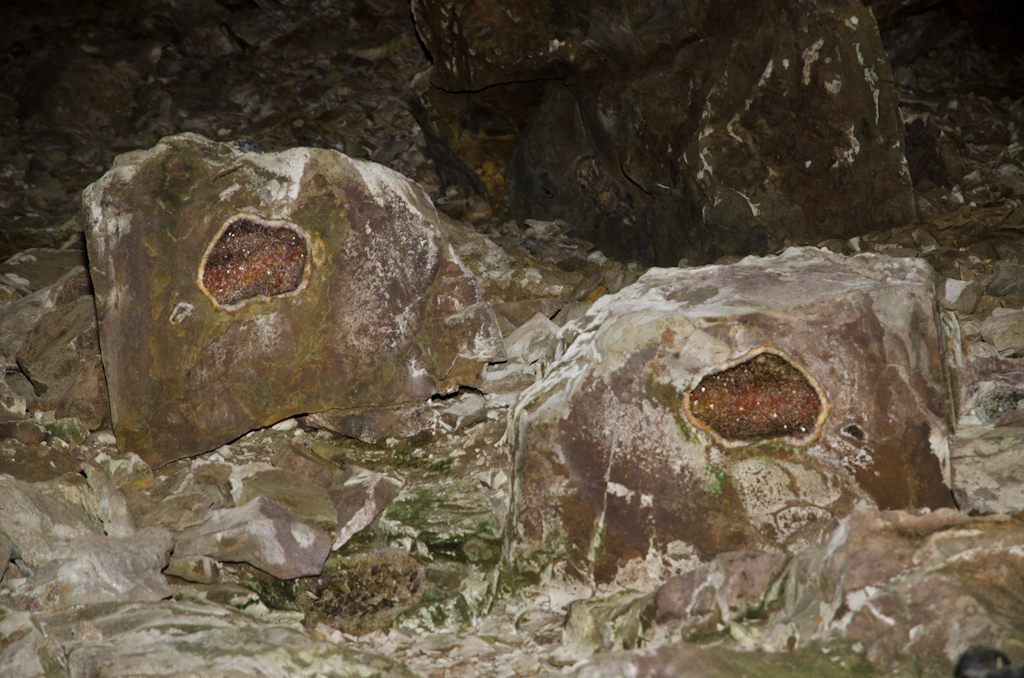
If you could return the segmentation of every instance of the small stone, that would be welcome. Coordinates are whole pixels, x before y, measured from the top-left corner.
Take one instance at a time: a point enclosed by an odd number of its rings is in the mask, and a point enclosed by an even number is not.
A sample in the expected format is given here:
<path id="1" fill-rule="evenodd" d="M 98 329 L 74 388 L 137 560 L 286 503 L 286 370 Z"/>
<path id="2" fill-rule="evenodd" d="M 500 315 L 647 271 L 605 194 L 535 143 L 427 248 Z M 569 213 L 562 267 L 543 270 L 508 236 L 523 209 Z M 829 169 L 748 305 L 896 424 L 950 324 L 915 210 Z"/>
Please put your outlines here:
<path id="1" fill-rule="evenodd" d="M 88 438 L 89 432 L 88 428 L 78 419 L 73 417 L 60 419 L 44 425 L 52 435 L 62 439 L 72 444 L 81 444 Z"/>
<path id="2" fill-rule="evenodd" d="M 971 314 L 976 307 L 984 291 L 981 285 L 975 282 L 969 282 L 948 278 L 943 286 L 940 301 L 943 308 L 963 314 Z"/>
<path id="3" fill-rule="evenodd" d="M 401 488 L 402 484 L 398 479 L 355 466 L 350 466 L 345 473 L 328 492 L 336 511 L 338 530 L 332 549 L 339 549 L 357 533 L 371 523 L 384 508 L 390 504 Z"/>
<path id="4" fill-rule="evenodd" d="M 513 362 L 486 365 L 483 371 L 480 389 L 485 394 L 511 393 L 522 390 L 532 385 L 538 377 L 538 371 L 534 366 Z"/>
<path id="5" fill-rule="evenodd" d="M 999 352 L 1024 348 L 1024 311 L 1018 311 L 1007 309 L 998 308 L 993 310 L 989 318 L 982 323 L 982 338 Z"/>
<path id="6" fill-rule="evenodd" d="M 221 571 L 220 563 L 206 556 L 192 556 L 181 558 L 172 558 L 164 571 L 165 575 L 174 576 L 192 582 L 204 584 L 211 584 L 220 581 Z"/>
<path id="7" fill-rule="evenodd" d="M 297 422 L 294 418 L 290 418 L 280 422 L 271 426 L 272 430 L 281 432 L 293 430 L 298 426 Z"/>
<path id="8" fill-rule="evenodd" d="M 987 286 L 986 293 L 997 297 L 1015 293 L 1024 293 L 1024 270 L 1018 265 L 1009 261 L 1001 260 L 993 263 L 992 277 Z"/>
<path id="9" fill-rule="evenodd" d="M 488 411 L 488 404 L 485 397 L 477 393 L 469 392 L 463 394 L 453 403 L 444 409 L 440 414 L 441 420 L 454 431 L 458 431 L 487 419 Z"/>
<path id="10" fill-rule="evenodd" d="M 515 331 L 505 338 L 506 351 L 510 361 L 522 362 L 530 364 L 540 361 L 549 362 L 555 358 L 559 341 L 559 333 L 561 328 L 541 313 L 537 313 L 528 321 L 519 326 Z"/>
<path id="11" fill-rule="evenodd" d="M 29 420 L 18 420 L 14 421 L 0 422 L 0 439 L 13 439 L 25 445 L 35 445 L 46 441 L 51 435 L 49 431 L 43 426 Z"/>

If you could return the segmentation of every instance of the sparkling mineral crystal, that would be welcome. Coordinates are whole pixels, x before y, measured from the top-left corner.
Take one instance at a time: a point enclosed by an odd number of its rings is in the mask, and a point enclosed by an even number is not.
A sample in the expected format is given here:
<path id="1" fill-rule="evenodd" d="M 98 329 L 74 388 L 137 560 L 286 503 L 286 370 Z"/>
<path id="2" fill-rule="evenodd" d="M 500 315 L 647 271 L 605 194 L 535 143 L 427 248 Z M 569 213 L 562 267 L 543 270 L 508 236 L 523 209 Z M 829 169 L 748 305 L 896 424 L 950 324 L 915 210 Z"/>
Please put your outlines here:
<path id="1" fill-rule="evenodd" d="M 822 407 L 821 400 L 815 388 L 801 370 L 782 357 L 771 352 L 762 352 L 749 360 L 717 373 L 706 376 L 689 395 L 689 410 L 695 420 L 728 441 L 748 441 L 787 436 L 802 438 L 814 432 Z"/>
<path id="2" fill-rule="evenodd" d="M 298 228 L 285 222 L 273 222 L 242 215 L 229 221 L 223 231 L 210 248 L 203 263 L 202 282 L 205 289 L 219 305 L 229 308 L 238 307 L 246 300 L 261 296 L 274 296 L 294 291 L 301 285 L 308 258 L 307 245 Z"/>

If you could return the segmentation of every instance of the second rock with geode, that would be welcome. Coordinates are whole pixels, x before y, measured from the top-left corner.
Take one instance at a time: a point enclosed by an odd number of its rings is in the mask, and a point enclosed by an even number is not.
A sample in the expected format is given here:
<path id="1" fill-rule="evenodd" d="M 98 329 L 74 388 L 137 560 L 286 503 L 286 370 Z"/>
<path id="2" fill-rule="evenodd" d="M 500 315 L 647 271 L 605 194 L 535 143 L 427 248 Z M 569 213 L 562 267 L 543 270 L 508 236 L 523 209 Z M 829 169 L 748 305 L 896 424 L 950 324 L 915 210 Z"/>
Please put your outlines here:
<path id="1" fill-rule="evenodd" d="M 513 448 L 513 501 L 506 536 L 510 564 L 521 574 L 538 576 L 551 565 L 583 581 L 645 588 L 666 575 L 723 552 L 746 549 L 795 550 L 820 541 L 856 506 L 902 509 L 951 506 L 947 439 L 948 411 L 930 268 L 920 260 L 864 255 L 849 258 L 810 248 L 793 248 L 776 257 L 748 258 L 736 264 L 688 269 L 650 269 L 636 284 L 598 300 L 574 329 L 575 339 L 544 379 L 525 391 L 510 418 L 508 436 Z"/>

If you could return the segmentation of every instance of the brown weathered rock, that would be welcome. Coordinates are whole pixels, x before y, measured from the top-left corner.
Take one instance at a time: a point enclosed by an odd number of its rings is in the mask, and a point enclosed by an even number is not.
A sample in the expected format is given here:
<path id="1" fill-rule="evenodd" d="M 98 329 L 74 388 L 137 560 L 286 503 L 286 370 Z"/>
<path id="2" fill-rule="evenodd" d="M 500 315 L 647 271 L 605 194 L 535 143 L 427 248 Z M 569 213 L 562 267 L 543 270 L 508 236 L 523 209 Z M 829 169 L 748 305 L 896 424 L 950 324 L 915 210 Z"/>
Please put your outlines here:
<path id="1" fill-rule="evenodd" d="M 79 503 L 69 501 L 46 485 L 27 483 L 5 477 L 0 479 L 0 529 L 8 538 L 21 557 L 30 568 L 38 567 L 54 560 L 62 550 L 75 538 L 85 535 L 98 534 L 102 529 L 99 521 L 88 515 Z"/>
<path id="2" fill-rule="evenodd" d="M 827 639 L 841 639 L 849 643 L 860 643 L 868 660 L 882 672 L 908 660 L 916 661 L 924 674 L 949 674 L 958 655 L 973 644 L 999 645 L 1006 639 L 1019 637 L 1024 617 L 1006 594 L 1020 586 L 1021 545 L 1024 533 L 1019 523 L 1001 517 L 969 518 L 948 508 L 918 516 L 901 511 L 857 512 L 848 517 L 826 545 L 796 558 L 787 573 L 784 607 L 769 618 L 769 645 L 785 643 L 787 637 L 797 638 L 799 644 Z"/>
<path id="3" fill-rule="evenodd" d="M 38 395 L 42 396 L 63 385 L 62 393 L 66 390 L 75 372 L 86 358 L 96 354 L 99 349 L 94 303 L 92 296 L 82 296 L 72 303 L 56 308 L 40 318 L 26 338 L 16 358 L 19 368 L 32 383 Z"/>
<path id="4" fill-rule="evenodd" d="M 107 385 L 103 369 L 101 356 L 97 354 L 84 359 L 75 371 L 64 395 L 60 400 L 55 411 L 55 416 L 59 418 L 73 417 L 78 419 L 90 430 L 95 431 L 110 423 L 110 411 Z"/>
<path id="5" fill-rule="evenodd" d="M 45 441 L 51 436 L 48 430 L 44 427 L 30 420 L 21 420 L 0 422 L 0 439 L 14 439 L 25 445 L 34 445 Z"/>
<path id="6" fill-rule="evenodd" d="M 70 262 L 64 261 L 71 268 L 63 273 L 57 281 L 33 292 L 0 310 L 0 352 L 6 357 L 8 367 L 16 367 L 16 358 L 26 339 L 43 316 L 48 315 L 53 309 L 78 300 L 83 296 L 90 294 L 91 286 L 87 270 L 82 266 L 71 266 Z M 68 314 L 64 313 L 50 319 L 49 323 L 50 329 L 61 329 L 61 319 Z M 29 352 L 39 352 L 56 346 L 26 347 Z M 43 276 L 57 274 L 44 268 Z M 44 276 L 40 281 L 50 279 Z"/>
<path id="7" fill-rule="evenodd" d="M 768 547 L 792 550 L 820 541 L 859 501 L 887 508 L 950 506 L 946 389 L 939 349 L 931 271 L 922 261 L 866 255 L 848 258 L 821 250 L 794 248 L 779 256 L 695 269 L 651 269 L 633 286 L 598 300 L 576 328 L 576 339 L 543 380 L 523 393 L 510 419 L 508 437 L 513 449 L 513 505 L 505 536 L 513 564 L 528 574 L 552 560 L 564 560 L 574 576 L 622 585 L 667 574 L 690 558 L 708 559 L 720 552 Z"/>
<path id="8" fill-rule="evenodd" d="M 36 291 L 57 282 L 70 271 L 79 266 L 84 270 L 89 263 L 83 250 L 63 250 L 48 248 L 31 248 L 18 253 L 0 264 L 0 281 L 6 281 L 24 294 Z M 84 288 L 80 288 L 79 296 L 83 294 L 90 294 L 87 274 L 84 278 Z"/>
<path id="9" fill-rule="evenodd" d="M 435 160 L 447 182 L 470 185 L 490 200 L 496 214 L 518 218 L 563 219 L 578 226 L 574 233 L 615 257 L 646 260 L 659 265 L 713 261 L 723 254 L 766 253 L 793 239 L 842 238 L 915 219 L 914 197 L 906 162 L 897 94 L 873 16 L 858 1 L 834 0 L 811 7 L 789 0 L 779 0 L 754 6 L 729 1 L 709 6 L 675 1 L 651 8 L 641 3 L 592 2 L 571 7 L 545 0 L 499 7 L 475 0 L 417 0 L 412 4 L 418 30 L 434 61 L 432 88 L 421 91 L 414 105 Z"/>
<path id="10" fill-rule="evenodd" d="M 165 139 L 152 149 L 120 156 L 112 170 L 83 193 L 90 252 L 113 423 L 120 450 L 136 452 L 153 465 L 209 450 L 247 431 L 301 413 L 426 399 L 440 390 L 455 391 L 464 375 L 472 383 L 482 361 L 504 359 L 504 350 L 493 312 L 439 230 L 437 213 L 420 187 L 388 169 L 322 149 L 298 148 L 276 154 L 243 153 L 234 146 L 186 134 Z"/>
<path id="11" fill-rule="evenodd" d="M 242 505 L 262 496 L 272 500 L 289 509 L 292 513 L 330 533 L 336 532 L 338 525 L 337 514 L 326 489 L 310 484 L 302 476 L 294 472 L 275 468 L 246 471 L 245 467 L 238 467 L 232 475 L 232 492 L 237 504 Z"/>
<path id="12" fill-rule="evenodd" d="M 782 574 L 788 559 L 784 554 L 755 551 L 721 553 L 712 561 L 684 575 L 671 578 L 657 590 L 653 600 L 659 622 L 681 619 L 694 631 L 710 630 L 722 622 L 737 621 L 756 614 L 762 610 L 768 589 Z"/>
<path id="13" fill-rule="evenodd" d="M 939 3 L 942 0 L 865 0 L 864 4 L 870 8 L 877 19 L 881 27 L 886 28 L 893 26 L 908 15 L 922 12 Z"/>
<path id="14" fill-rule="evenodd" d="M 20 105 L 19 112 L 29 129 L 36 130 L 71 129 L 86 133 L 118 134 L 124 125 L 131 108 L 132 91 L 125 77 L 76 45 L 69 45 L 53 52 L 35 71 L 18 94 Z"/>

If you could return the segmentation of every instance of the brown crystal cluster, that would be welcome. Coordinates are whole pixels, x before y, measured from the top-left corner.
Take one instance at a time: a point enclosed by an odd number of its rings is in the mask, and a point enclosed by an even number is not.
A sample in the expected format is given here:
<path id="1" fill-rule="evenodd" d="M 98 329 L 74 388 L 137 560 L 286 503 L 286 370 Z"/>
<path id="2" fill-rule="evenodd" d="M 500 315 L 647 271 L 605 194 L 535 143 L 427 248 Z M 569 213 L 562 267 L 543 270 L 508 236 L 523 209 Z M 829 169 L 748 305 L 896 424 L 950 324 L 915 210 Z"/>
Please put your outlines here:
<path id="1" fill-rule="evenodd" d="M 746 441 L 787 436 L 802 437 L 811 433 L 815 428 L 822 406 L 819 395 L 804 373 L 781 356 L 763 351 L 750 360 L 718 373 L 707 376 L 689 393 L 689 409 L 693 416 L 724 439 L 732 441 Z"/>
<path id="2" fill-rule="evenodd" d="M 306 242 L 294 229 L 243 218 L 231 223 L 222 233 L 207 255 L 202 278 L 203 284 L 212 297 L 221 305 L 230 306 L 259 295 L 272 296 L 286 293 L 296 289 L 301 283 L 308 255 Z"/>

